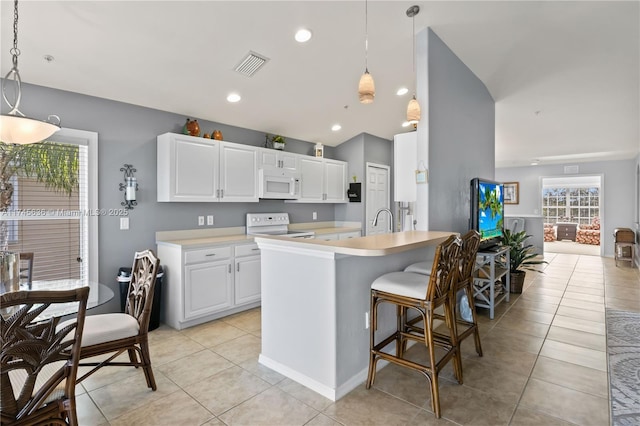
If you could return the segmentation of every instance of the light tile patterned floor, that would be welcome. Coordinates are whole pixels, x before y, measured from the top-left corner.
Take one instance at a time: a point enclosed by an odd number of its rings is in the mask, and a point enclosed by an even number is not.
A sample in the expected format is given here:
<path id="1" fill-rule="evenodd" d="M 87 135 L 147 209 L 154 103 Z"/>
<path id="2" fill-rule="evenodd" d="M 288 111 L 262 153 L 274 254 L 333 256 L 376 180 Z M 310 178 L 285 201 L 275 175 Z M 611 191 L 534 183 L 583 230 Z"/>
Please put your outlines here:
<path id="1" fill-rule="evenodd" d="M 78 387 L 78 409 L 81 425 L 402 425 L 458 424 L 463 425 L 609 425 L 608 387 L 604 319 L 604 307 L 640 312 L 640 273 L 626 266 L 616 267 L 612 259 L 572 254 L 548 254 L 544 275 L 528 271 L 523 295 L 512 295 L 511 302 L 498 305 L 495 319 L 490 321 L 486 309 L 479 312 L 484 357 L 477 357 L 472 339 L 465 340 L 463 350 L 464 385 L 457 385 L 450 367 L 441 374 L 441 402 L 443 419 L 436 420 L 430 410 L 430 395 L 426 379 L 417 373 L 392 365 L 379 372 L 373 389 L 367 391 L 362 385 L 335 403 L 258 364 L 260 345 L 260 310 L 256 309 L 182 331 L 163 326 L 150 333 L 151 353 L 158 390 L 150 392 L 140 371 L 124 368 L 105 368 Z M 421 348 L 414 346 L 411 350 L 419 357 Z"/>

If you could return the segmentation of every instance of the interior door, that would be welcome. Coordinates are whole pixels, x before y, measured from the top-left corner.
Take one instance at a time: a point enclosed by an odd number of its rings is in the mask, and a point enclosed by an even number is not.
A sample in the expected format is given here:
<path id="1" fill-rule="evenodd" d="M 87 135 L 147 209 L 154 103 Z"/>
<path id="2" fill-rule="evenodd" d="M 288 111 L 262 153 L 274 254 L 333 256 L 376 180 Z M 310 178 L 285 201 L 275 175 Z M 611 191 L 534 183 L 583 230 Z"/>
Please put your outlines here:
<path id="1" fill-rule="evenodd" d="M 389 228 L 389 222 L 392 218 L 386 213 L 381 213 L 378 219 L 377 226 L 374 227 L 372 223 L 378 210 L 384 208 L 390 208 L 389 183 L 389 179 L 390 171 L 389 166 L 367 163 L 366 174 L 366 235 L 371 235 L 383 233 L 387 233 Z"/>

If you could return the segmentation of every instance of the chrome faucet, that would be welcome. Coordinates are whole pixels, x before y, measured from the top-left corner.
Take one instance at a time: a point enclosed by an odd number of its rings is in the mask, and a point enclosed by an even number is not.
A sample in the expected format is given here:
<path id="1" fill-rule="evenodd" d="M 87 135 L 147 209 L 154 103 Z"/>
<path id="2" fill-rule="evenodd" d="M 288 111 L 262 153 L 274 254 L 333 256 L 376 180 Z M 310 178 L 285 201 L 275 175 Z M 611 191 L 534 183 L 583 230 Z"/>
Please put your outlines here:
<path id="1" fill-rule="evenodd" d="M 372 223 L 372 226 L 377 226 L 378 222 L 379 215 L 383 212 L 387 212 L 388 213 L 390 218 L 389 223 L 389 232 L 393 234 L 393 215 L 390 209 L 386 208 L 382 208 L 384 209 L 379 209 L 376 213 L 374 219 Z"/>

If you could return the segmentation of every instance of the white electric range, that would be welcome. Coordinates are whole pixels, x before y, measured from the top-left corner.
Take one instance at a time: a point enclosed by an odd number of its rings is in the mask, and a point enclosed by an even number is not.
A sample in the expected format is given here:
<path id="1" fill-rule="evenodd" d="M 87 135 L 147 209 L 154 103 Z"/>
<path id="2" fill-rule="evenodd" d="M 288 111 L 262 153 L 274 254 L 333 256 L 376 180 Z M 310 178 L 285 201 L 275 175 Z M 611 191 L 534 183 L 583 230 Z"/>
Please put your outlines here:
<path id="1" fill-rule="evenodd" d="M 247 235 L 272 235 L 283 236 L 293 238 L 314 238 L 315 233 L 311 231 L 292 231 L 287 228 L 290 222 L 288 213 L 248 213 L 246 216 L 246 229 Z"/>

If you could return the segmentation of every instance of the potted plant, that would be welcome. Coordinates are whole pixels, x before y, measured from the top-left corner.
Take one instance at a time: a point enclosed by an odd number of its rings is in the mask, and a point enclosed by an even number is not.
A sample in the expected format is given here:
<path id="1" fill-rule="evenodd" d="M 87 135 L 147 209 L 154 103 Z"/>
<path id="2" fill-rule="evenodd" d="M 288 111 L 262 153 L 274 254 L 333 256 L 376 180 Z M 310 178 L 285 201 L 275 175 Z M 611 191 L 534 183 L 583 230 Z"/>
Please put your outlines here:
<path id="1" fill-rule="evenodd" d="M 268 139 L 270 140 L 272 145 L 274 149 L 283 150 L 285 146 L 286 142 L 286 140 L 283 136 L 279 135 L 273 135 L 269 136 L 268 134 Z"/>
<path id="2" fill-rule="evenodd" d="M 527 270 L 541 272 L 533 266 L 536 265 L 545 264 L 549 262 L 543 260 L 537 259 L 537 255 L 534 251 L 534 246 L 530 244 L 525 244 L 532 235 L 527 235 L 525 231 L 517 232 L 513 232 L 508 229 L 504 229 L 502 240 L 503 244 L 510 247 L 510 291 L 513 293 L 522 293 L 523 284 Z"/>

